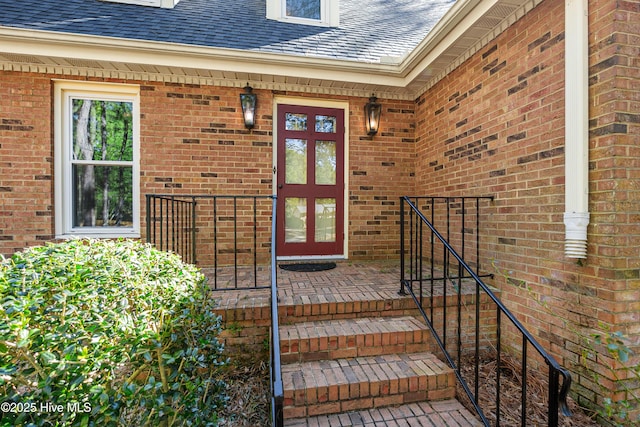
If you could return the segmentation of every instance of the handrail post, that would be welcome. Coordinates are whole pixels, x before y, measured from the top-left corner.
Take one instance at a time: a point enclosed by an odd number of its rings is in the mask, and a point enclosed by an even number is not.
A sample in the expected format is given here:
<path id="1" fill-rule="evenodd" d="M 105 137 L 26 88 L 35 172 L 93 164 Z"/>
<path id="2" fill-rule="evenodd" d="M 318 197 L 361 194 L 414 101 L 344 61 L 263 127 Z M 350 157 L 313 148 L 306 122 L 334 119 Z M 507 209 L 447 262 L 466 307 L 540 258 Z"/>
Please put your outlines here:
<path id="1" fill-rule="evenodd" d="M 272 330 L 271 348 L 272 362 L 271 360 L 272 400 L 272 423 L 274 427 L 283 427 L 283 401 L 284 401 L 281 369 L 280 340 L 279 329 L 277 283 L 277 273 L 276 232 L 277 198 L 274 194 L 272 204 L 272 219 L 271 242 L 271 304 Z"/>
<path id="2" fill-rule="evenodd" d="M 398 293 L 401 295 L 406 295 L 405 286 L 405 223 L 404 202 L 404 198 L 400 196 L 400 273 L 401 277 L 400 284 L 400 289 Z"/>
<path id="3" fill-rule="evenodd" d="M 257 270 L 258 272 L 257 263 L 258 263 L 257 258 L 257 225 L 258 220 L 257 219 L 257 199 L 254 195 L 253 200 L 253 263 L 254 283 L 254 287 L 258 287 L 258 275 Z"/>
<path id="4" fill-rule="evenodd" d="M 151 216 L 150 213 L 150 207 L 151 197 L 153 197 L 149 194 L 145 194 L 146 202 L 146 241 L 147 243 L 151 243 L 150 230 L 151 230 L 150 221 Z"/>
<path id="5" fill-rule="evenodd" d="M 193 264 L 197 264 L 197 244 L 196 242 L 197 230 L 196 226 L 197 222 L 197 201 L 195 197 L 196 196 L 192 196 L 192 222 L 191 226 L 192 244 L 192 260 Z"/>
<path id="6" fill-rule="evenodd" d="M 238 245 L 237 230 L 238 226 L 237 209 L 237 198 L 235 195 L 233 198 L 233 237 L 234 235 L 233 244 L 234 271 L 234 280 L 235 288 L 238 289 Z"/>
<path id="7" fill-rule="evenodd" d="M 476 202 L 476 245 L 476 274 L 479 274 L 480 270 L 480 232 L 480 198 L 476 198 L 475 202 Z"/>
<path id="8" fill-rule="evenodd" d="M 170 245 L 170 250 L 177 253 L 177 241 L 176 237 L 177 233 L 178 222 L 176 218 L 176 203 L 175 197 L 171 196 L 171 203 L 170 207 L 171 209 L 171 230 L 170 235 L 171 241 Z M 166 226 L 169 227 L 169 225 Z"/>
<path id="9" fill-rule="evenodd" d="M 548 427 L 557 427 L 558 423 L 558 410 L 559 394 L 558 390 L 559 386 L 559 372 L 551 366 L 549 364 L 549 383 L 548 398 L 549 402 L 548 413 Z"/>

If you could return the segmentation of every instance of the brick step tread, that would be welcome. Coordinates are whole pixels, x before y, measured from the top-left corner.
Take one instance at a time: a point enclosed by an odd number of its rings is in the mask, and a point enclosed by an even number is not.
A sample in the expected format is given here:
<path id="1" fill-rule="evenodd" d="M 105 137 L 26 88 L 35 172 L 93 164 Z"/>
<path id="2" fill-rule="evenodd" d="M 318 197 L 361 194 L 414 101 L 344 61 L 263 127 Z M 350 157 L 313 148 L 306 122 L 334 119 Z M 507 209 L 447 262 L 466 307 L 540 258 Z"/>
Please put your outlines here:
<path id="1" fill-rule="evenodd" d="M 421 320 L 411 316 L 394 317 L 356 318 L 297 323 L 281 326 L 280 331 L 281 352 L 283 363 L 288 363 L 297 360 L 310 360 L 333 359 L 384 354 L 426 351 L 430 350 L 431 336 L 429 331 Z"/>
<path id="2" fill-rule="evenodd" d="M 316 295 L 304 295 L 296 297 L 296 302 L 289 304 L 283 303 L 283 299 L 280 299 L 279 309 L 281 323 L 304 322 L 310 321 L 362 317 L 395 316 L 414 315 L 418 313 L 415 303 L 410 297 L 393 297 L 382 298 L 378 296 L 355 291 L 353 294 L 324 295 L 320 293 Z"/>
<path id="3" fill-rule="evenodd" d="M 452 370 L 430 352 L 395 354 L 345 359 L 290 363 L 282 366 L 282 373 L 284 389 L 284 412 L 286 417 L 302 417 L 387 406 L 427 400 L 451 399 L 455 393 L 455 378 Z"/>
<path id="4" fill-rule="evenodd" d="M 409 297 L 399 297 L 376 300 L 376 295 L 368 295 L 361 292 L 351 298 L 344 298 L 340 295 L 305 295 L 296 297 L 296 302 L 292 302 L 290 298 L 279 298 L 279 316 L 280 324 L 320 320 L 365 317 L 415 315 L 419 314 L 415 302 Z M 215 312 L 223 316 L 226 322 L 238 321 L 267 322 L 271 319 L 270 297 L 262 290 L 258 290 L 250 296 L 231 296 L 224 294 L 224 298 L 219 299 Z"/>
<path id="5" fill-rule="evenodd" d="M 377 408 L 334 414 L 329 414 L 303 418 L 284 419 L 284 427 L 351 427 L 422 426 L 446 426 L 473 427 L 484 425 L 456 399 L 445 400 L 430 402 L 417 402 L 404 405 L 382 408 Z"/>

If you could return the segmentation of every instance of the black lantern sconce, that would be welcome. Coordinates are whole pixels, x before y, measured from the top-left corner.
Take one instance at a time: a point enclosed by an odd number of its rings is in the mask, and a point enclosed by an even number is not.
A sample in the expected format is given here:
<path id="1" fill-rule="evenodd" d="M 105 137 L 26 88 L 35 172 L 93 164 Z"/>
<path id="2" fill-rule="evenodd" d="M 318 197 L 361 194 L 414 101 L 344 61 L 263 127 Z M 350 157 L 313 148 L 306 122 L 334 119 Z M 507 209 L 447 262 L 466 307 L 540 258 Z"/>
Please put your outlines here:
<path id="1" fill-rule="evenodd" d="M 371 136 L 375 135 L 378 131 L 380 122 L 381 112 L 381 104 L 377 103 L 377 98 L 373 95 L 369 98 L 369 102 L 365 106 L 365 122 L 367 134 Z"/>
<path id="2" fill-rule="evenodd" d="M 240 94 L 240 98 L 243 116 L 244 124 L 247 129 L 252 129 L 255 124 L 255 117 L 257 101 L 257 95 L 252 92 L 252 86 L 251 88 L 247 82 L 247 86 L 244 88 L 245 92 Z"/>

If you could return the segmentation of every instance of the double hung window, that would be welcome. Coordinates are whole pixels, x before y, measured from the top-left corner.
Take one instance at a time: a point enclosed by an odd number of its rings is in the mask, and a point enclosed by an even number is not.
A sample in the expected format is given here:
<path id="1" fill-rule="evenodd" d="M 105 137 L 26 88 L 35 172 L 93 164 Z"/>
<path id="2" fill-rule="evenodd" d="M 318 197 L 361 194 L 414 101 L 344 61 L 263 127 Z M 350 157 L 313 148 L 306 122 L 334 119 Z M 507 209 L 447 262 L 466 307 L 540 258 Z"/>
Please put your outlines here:
<path id="1" fill-rule="evenodd" d="M 57 81 L 55 85 L 55 149 L 54 153 L 55 171 L 55 211 L 56 237 L 76 236 L 99 237 L 139 237 L 139 86 L 79 82 Z"/>
<path id="2" fill-rule="evenodd" d="M 288 17 L 305 19 L 316 20 L 321 20 L 322 0 L 285 0 L 285 16 Z"/>

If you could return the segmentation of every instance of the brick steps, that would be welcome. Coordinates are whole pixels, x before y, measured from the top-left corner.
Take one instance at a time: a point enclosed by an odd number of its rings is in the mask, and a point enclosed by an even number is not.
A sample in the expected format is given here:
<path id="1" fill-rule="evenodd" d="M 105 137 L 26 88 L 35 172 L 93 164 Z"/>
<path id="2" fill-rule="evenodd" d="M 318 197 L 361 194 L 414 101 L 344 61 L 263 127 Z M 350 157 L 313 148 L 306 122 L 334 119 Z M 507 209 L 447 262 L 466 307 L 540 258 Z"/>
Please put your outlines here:
<path id="1" fill-rule="evenodd" d="M 348 427 L 417 426 L 467 426 L 474 427 L 483 426 L 482 422 L 477 419 L 456 400 L 445 400 L 432 402 L 418 402 L 391 407 L 367 409 L 336 414 L 330 414 L 304 418 L 284 419 L 284 427 Z"/>
<path id="2" fill-rule="evenodd" d="M 398 295 L 396 288 L 384 291 L 364 292 L 356 286 L 348 290 L 342 287 L 340 293 L 335 293 L 332 288 L 314 289 L 314 293 L 283 295 L 280 301 L 280 342 L 284 396 L 283 414 L 286 426 L 295 427 L 328 426 L 332 427 L 360 426 L 437 425 L 473 426 L 481 425 L 455 398 L 456 382 L 454 372 L 432 353 L 436 348 L 431 333 L 420 317 L 412 298 Z"/>
<path id="3" fill-rule="evenodd" d="M 284 390 L 284 413 L 285 419 L 311 416 L 410 403 L 427 400 L 450 399 L 455 396 L 455 380 L 453 372 L 431 353 L 417 353 L 395 354 L 344 359 L 306 362 L 299 362 L 283 365 L 282 370 Z"/>
<path id="4" fill-rule="evenodd" d="M 282 363 L 288 363 L 302 361 L 349 358 L 361 356 L 379 355 L 397 353 L 409 353 L 433 350 L 430 345 L 431 339 L 430 334 L 421 321 L 411 316 L 392 317 L 358 318 L 296 323 L 281 326 L 280 339 Z"/>

